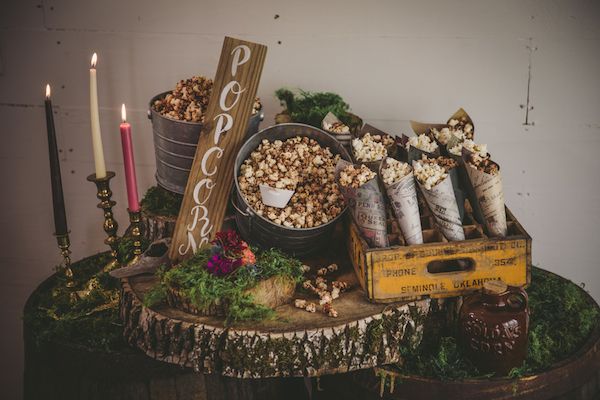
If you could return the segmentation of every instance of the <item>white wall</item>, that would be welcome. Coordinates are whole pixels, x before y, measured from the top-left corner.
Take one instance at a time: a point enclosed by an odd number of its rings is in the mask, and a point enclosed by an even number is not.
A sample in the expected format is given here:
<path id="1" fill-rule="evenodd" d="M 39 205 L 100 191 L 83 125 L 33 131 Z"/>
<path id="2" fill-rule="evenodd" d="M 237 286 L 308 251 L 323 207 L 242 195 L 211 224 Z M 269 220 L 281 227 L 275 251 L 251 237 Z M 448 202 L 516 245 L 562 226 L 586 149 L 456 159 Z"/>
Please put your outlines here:
<path id="1" fill-rule="evenodd" d="M 367 122 L 395 133 L 409 132 L 407 120 L 442 121 L 462 105 L 475 120 L 478 140 L 487 143 L 502 168 L 508 205 L 533 237 L 533 263 L 585 284 L 596 299 L 600 300 L 600 266 L 597 262 L 600 220 L 599 159 L 600 141 L 600 5 L 599 1 L 442 1 L 299 1 L 295 2 L 269 1 L 144 1 L 17 0 L 0 4 L 0 153 L 2 252 L 0 256 L 0 301 L 4 315 L 0 387 L 11 398 L 20 398 L 22 365 L 21 310 L 28 295 L 59 260 L 53 233 L 43 100 L 45 82 L 52 83 L 65 192 L 75 260 L 105 248 L 94 186 L 84 179 L 93 172 L 88 107 L 88 70 L 91 53 L 98 52 L 99 100 L 108 168 L 119 174 L 113 185 L 118 206 L 117 220 L 126 225 L 126 205 L 118 128 L 120 103 L 126 102 L 133 129 L 140 192 L 154 183 L 154 161 L 150 122 L 145 117 L 147 101 L 156 93 L 171 88 L 177 80 L 196 74 L 214 75 L 224 34 L 266 44 L 269 48 L 259 93 L 265 104 L 268 124 L 280 108 L 272 93 L 282 85 L 340 93 Z M 528 90 L 530 112 L 525 125 Z"/>

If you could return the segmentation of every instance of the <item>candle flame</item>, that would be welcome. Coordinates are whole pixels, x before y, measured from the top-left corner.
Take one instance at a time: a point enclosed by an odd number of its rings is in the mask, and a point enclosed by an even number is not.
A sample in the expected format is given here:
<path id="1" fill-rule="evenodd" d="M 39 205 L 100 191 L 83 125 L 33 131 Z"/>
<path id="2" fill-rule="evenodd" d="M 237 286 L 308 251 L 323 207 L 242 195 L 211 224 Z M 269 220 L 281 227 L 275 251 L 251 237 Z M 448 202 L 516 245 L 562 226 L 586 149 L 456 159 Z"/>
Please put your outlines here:
<path id="1" fill-rule="evenodd" d="M 122 122 L 126 122 L 126 111 L 125 104 L 122 104 L 121 112 L 122 118 Z"/>
<path id="2" fill-rule="evenodd" d="M 51 94 L 51 89 L 49 84 L 47 84 L 46 87 L 46 98 L 49 99 Z"/>
<path id="3" fill-rule="evenodd" d="M 97 54 L 95 53 L 94 52 L 91 60 L 91 67 L 94 68 L 96 67 L 97 61 Z"/>

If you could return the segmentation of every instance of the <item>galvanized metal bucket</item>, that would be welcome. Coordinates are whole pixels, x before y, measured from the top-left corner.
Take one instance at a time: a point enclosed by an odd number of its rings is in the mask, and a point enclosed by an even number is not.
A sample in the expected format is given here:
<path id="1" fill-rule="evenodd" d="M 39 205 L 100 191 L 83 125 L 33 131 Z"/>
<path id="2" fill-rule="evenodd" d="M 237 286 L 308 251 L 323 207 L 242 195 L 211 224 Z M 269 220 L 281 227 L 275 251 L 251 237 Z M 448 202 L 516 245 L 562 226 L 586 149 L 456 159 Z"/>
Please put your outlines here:
<path id="1" fill-rule="evenodd" d="M 182 121 L 167 118 L 154 110 L 153 105 L 155 101 L 166 96 L 171 91 L 167 91 L 154 96 L 149 102 L 148 117 L 152 122 L 157 171 L 156 178 L 159 185 L 168 190 L 176 193 L 183 194 L 185 190 L 189 174 L 195 154 L 198 141 L 203 128 L 203 123 Z M 260 122 L 265 116 L 260 110 L 259 112 L 251 116 L 246 132 L 246 138 L 258 132 Z"/>
<path id="2" fill-rule="evenodd" d="M 339 154 L 343 160 L 351 161 L 350 156 L 344 147 L 332 136 L 321 130 L 308 125 L 291 123 L 274 125 L 259 132 L 246 141 L 238 153 L 234 164 L 235 189 L 232 197 L 232 201 L 235 211 L 236 224 L 241 234 L 246 241 L 256 244 L 266 248 L 277 247 L 290 254 L 300 256 L 318 250 L 329 243 L 336 224 L 341 220 L 346 208 L 337 216 L 327 223 L 313 228 L 291 228 L 276 224 L 254 212 L 244 198 L 239 187 L 238 178 L 241 165 L 259 145 L 263 139 L 273 140 L 277 139 L 284 140 L 298 136 L 307 136 L 317 141 L 321 146 L 329 147 L 333 154 Z"/>

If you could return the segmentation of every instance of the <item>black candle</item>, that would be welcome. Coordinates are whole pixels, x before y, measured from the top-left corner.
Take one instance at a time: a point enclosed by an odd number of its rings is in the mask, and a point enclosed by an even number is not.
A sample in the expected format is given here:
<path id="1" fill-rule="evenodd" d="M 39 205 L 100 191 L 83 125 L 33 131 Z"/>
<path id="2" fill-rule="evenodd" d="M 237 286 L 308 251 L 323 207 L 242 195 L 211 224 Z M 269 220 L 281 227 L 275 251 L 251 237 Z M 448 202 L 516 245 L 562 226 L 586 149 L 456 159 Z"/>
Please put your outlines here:
<path id="1" fill-rule="evenodd" d="M 52 106 L 50 98 L 50 86 L 46 85 L 46 94 L 45 105 L 50 164 L 50 175 L 51 181 L 54 216 L 55 230 L 55 235 L 66 235 L 68 232 L 61 177 L 60 166 L 55 129 L 53 115 Z"/>

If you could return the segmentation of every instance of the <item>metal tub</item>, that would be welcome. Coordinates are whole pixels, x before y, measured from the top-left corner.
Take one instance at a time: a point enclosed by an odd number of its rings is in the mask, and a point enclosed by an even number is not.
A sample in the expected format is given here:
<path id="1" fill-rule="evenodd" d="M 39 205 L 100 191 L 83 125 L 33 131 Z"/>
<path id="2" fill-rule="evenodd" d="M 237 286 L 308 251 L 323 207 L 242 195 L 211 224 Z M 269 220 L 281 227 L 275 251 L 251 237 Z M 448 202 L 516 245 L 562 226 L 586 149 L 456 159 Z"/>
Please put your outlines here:
<path id="1" fill-rule="evenodd" d="M 246 241 L 256 244 L 266 248 L 277 247 L 290 254 L 300 256 L 318 250 L 329 243 L 336 224 L 341 220 L 346 208 L 335 218 L 327 223 L 317 227 L 301 229 L 297 228 L 291 228 L 276 224 L 254 212 L 244 198 L 240 190 L 238 180 L 240 166 L 258 146 L 263 139 L 273 140 L 277 139 L 284 140 L 297 136 L 307 136 L 316 140 L 321 145 L 329 148 L 333 154 L 340 154 L 342 159 L 350 161 L 350 156 L 344 147 L 334 137 L 319 129 L 303 124 L 288 123 L 276 125 L 263 130 L 248 139 L 237 154 L 234 167 L 234 178 L 235 186 L 232 201 L 235 211 L 235 218 L 238 229 Z"/>
<path id="2" fill-rule="evenodd" d="M 168 190 L 176 193 L 183 194 L 185 190 L 189 174 L 195 154 L 198 141 L 203 128 L 203 123 L 182 121 L 167 118 L 154 110 L 153 105 L 155 101 L 166 96 L 171 91 L 167 91 L 157 95 L 150 100 L 148 112 L 148 117 L 152 122 L 156 161 L 156 179 L 159 185 Z M 246 132 L 246 138 L 257 132 L 264 115 L 260 109 L 259 112 L 251 116 Z"/>

